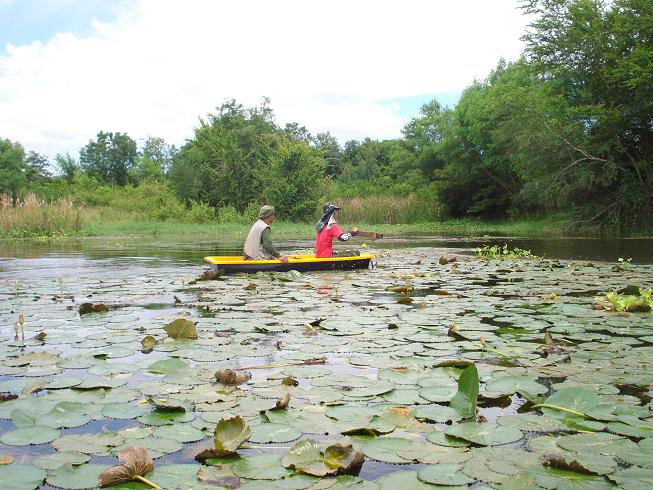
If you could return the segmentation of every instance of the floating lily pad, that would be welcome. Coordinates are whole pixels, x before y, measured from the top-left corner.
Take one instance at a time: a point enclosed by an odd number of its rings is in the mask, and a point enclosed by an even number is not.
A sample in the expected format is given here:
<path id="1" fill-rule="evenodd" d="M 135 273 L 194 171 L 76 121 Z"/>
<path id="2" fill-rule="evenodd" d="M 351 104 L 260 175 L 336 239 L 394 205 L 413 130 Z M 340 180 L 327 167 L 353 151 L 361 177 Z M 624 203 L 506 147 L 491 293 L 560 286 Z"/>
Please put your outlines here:
<path id="1" fill-rule="evenodd" d="M 86 464 L 75 466 L 68 463 L 51 472 L 47 477 L 46 482 L 53 486 L 65 489 L 85 489 L 97 487 L 100 473 L 110 467 L 109 465 L 93 464 Z"/>
<path id="2" fill-rule="evenodd" d="M 267 424 L 263 424 L 253 427 L 251 436 L 249 440 L 252 442 L 261 443 L 280 443 L 292 441 L 298 439 L 303 433 L 300 429 L 282 424 L 269 423 Z"/>
<path id="3" fill-rule="evenodd" d="M 28 426 L 15 429 L 5 433 L 0 438 L 1 443 L 11 446 L 19 446 L 43 444 L 50 442 L 58 438 L 61 435 L 59 431 L 50 427 L 44 426 Z"/>
<path id="4" fill-rule="evenodd" d="M 398 453 L 399 451 L 412 445 L 412 442 L 406 439 L 391 437 L 380 437 L 364 444 L 361 449 L 364 455 L 372 459 L 386 463 L 404 464 L 412 462 L 412 460 L 401 457 Z"/>
<path id="5" fill-rule="evenodd" d="M 443 464 L 430 465 L 418 471 L 417 476 L 419 480 L 436 485 L 464 485 L 473 482 L 474 480 L 461 472 L 462 465 L 456 464 L 451 464 L 441 463 Z"/>
<path id="6" fill-rule="evenodd" d="M 445 434 L 450 437 L 454 437 L 468 441 L 478 445 L 487 446 L 499 445 L 517 441 L 523 437 L 523 433 L 519 430 L 515 428 L 498 426 L 497 424 L 487 423 L 467 422 L 455 425 L 445 431 Z"/>
<path id="7" fill-rule="evenodd" d="M 15 464 L 0 465 L 0 480 L 3 490 L 32 490 L 40 487 L 46 477 L 46 473 L 43 469 L 37 468 L 33 466 L 13 463 Z"/>
<path id="8" fill-rule="evenodd" d="M 247 478 L 255 480 L 276 480 L 291 474 L 291 471 L 284 468 L 281 462 L 282 455 L 278 454 L 261 454 L 237 460 L 232 466 L 232 471 L 238 476 L 242 478 Z"/>
<path id="9" fill-rule="evenodd" d="M 54 470 L 66 464 L 78 465 L 86 463 L 92 458 L 89 455 L 77 452 L 57 452 L 36 458 L 31 462 L 35 466 L 47 470 Z"/>

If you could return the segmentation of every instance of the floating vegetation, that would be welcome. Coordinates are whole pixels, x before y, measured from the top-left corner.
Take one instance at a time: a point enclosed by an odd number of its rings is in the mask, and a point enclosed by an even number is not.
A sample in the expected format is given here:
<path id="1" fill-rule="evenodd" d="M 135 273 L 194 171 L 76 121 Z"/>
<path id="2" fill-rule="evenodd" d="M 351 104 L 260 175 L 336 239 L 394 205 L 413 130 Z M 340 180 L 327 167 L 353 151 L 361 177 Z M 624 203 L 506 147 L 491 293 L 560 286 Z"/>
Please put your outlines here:
<path id="1" fill-rule="evenodd" d="M 640 286 L 624 288 L 624 272 L 607 263 L 588 264 L 553 260 L 523 261 L 458 260 L 444 268 L 428 248 L 387 252 L 374 270 L 307 274 L 292 273 L 221 276 L 219 281 L 179 282 L 179 271 L 164 269 L 116 270 L 112 277 L 78 276 L 2 281 L 0 369 L 0 480 L 6 488 L 33 489 L 45 484 L 59 488 L 216 488 L 429 488 L 483 486 L 510 488 L 648 488 L 653 474 L 653 313 L 629 306 L 635 301 L 650 303 L 653 266 L 628 264 L 628 281 Z M 74 297 L 106 306 L 106 311 L 82 314 Z M 600 291 L 614 291 L 600 300 L 616 313 L 592 308 Z M 500 248 L 496 258 L 534 258 L 528 255 Z"/>
<path id="2" fill-rule="evenodd" d="M 480 258 L 490 260 L 519 259 L 537 259 L 538 257 L 532 254 L 530 250 L 526 250 L 518 248 L 509 249 L 506 243 L 502 247 L 499 245 L 494 245 L 490 246 L 486 245 L 481 248 L 475 248 L 475 255 Z"/>
<path id="3" fill-rule="evenodd" d="M 594 305 L 595 309 L 603 309 L 608 311 L 627 312 L 649 312 L 653 306 L 653 288 L 642 289 L 637 286 L 630 286 L 619 292 L 613 291 L 604 296 L 600 296 L 596 298 L 598 303 Z"/>

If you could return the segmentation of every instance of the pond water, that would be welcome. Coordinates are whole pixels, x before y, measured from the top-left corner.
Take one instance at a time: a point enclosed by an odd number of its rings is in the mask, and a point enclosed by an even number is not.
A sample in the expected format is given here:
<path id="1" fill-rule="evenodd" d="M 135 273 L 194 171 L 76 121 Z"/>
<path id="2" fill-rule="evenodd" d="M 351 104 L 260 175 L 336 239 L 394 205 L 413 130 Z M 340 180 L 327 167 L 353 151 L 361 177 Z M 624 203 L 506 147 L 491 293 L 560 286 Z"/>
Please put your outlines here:
<path id="1" fill-rule="evenodd" d="M 146 446 L 157 468 L 147 477 L 164 488 L 215 488 L 215 481 L 244 488 L 437 488 L 511 482 L 514 488 L 611 488 L 644 488 L 653 476 L 653 390 L 653 314 L 608 311 L 594 307 L 598 296 L 636 284 L 644 295 L 653 285 L 653 239 L 622 240 L 401 237 L 367 243 L 377 258 L 371 270 L 327 273 L 235 275 L 212 281 L 193 281 L 203 272 L 202 256 L 238 254 L 239 243 L 182 239 L 90 239 L 44 242 L 0 241 L 0 395 L 0 451 L 0 481 L 16 481 L 14 488 L 93 488 L 101 471 L 118 463 L 115 456 L 124 446 Z M 325 447 L 343 441 L 366 457 L 354 476 L 317 478 L 304 473 L 336 472 L 315 449 L 313 459 L 301 460 L 298 445 L 310 439 Z M 194 456 L 212 446 L 216 422 L 240 415 L 253 433 L 235 457 L 199 463 Z M 545 259 L 485 261 L 474 258 L 475 246 L 503 244 L 530 250 Z M 217 382 L 214 373 L 226 368 L 244 368 L 252 377 L 236 387 Z M 190 323 L 198 338 L 174 340 L 164 327 L 179 317 Z M 81 303 L 105 304 L 109 311 L 79 315 Z M 310 242 L 292 241 L 281 246 L 290 252 L 311 248 Z M 458 261 L 441 266 L 437 259 L 444 254 L 458 254 Z M 274 408 L 286 392 L 291 396 L 287 409 Z M 144 352 L 141 341 L 151 335 L 157 344 Z M 632 263 L 616 268 L 619 257 L 632 258 Z M 143 482 L 113 488 L 148 488 Z M 184 406 L 174 413 L 166 410 L 165 405 Z M 464 413 L 473 410 L 477 421 Z"/>

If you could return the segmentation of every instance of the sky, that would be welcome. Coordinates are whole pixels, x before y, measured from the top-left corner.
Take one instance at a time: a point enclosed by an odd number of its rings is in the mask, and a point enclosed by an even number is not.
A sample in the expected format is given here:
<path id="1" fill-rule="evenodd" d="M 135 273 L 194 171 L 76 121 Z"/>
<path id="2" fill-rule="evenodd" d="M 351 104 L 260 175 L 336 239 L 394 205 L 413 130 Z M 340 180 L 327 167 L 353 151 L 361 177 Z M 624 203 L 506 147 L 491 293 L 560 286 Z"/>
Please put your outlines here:
<path id="1" fill-rule="evenodd" d="M 161 137 L 178 147 L 191 137 L 200 120 L 230 97 L 249 107 L 269 96 L 278 123 L 298 122 L 313 133 L 328 131 L 343 142 L 352 139 L 401 137 L 401 128 L 418 113 L 421 105 L 435 98 L 443 105 L 454 106 L 466 86 L 487 76 L 501 58 L 516 60 L 524 46 L 520 39 L 528 22 L 518 8 L 518 0 L 367 0 L 0 0 L 0 137 L 20 142 L 25 148 L 48 156 L 68 152 L 74 155 L 100 131 L 124 132 L 140 142 L 149 136 Z"/>

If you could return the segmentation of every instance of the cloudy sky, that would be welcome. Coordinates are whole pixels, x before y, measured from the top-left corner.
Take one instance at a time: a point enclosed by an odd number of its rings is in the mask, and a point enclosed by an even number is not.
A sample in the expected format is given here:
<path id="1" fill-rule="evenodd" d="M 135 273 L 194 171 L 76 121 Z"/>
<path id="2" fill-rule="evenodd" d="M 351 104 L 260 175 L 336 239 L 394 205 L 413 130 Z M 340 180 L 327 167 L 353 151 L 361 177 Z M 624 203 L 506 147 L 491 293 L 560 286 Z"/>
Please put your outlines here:
<path id="1" fill-rule="evenodd" d="M 199 118 L 214 110 L 228 97 L 247 105 L 255 104 L 264 96 L 271 97 L 278 123 L 298 122 L 314 133 L 327 130 L 341 140 L 397 137 L 406 121 L 417 113 L 421 104 L 434 98 L 447 105 L 454 105 L 463 89 L 476 78 L 484 78 L 501 57 L 515 59 L 523 48 L 519 38 L 527 25 L 516 0 L 244 0 L 234 1 L 183 0 L 0 0 L 0 138 L 8 138 L 51 157 L 66 150 L 74 154 L 101 130 L 126 132 L 136 140 L 157 135 L 178 146 L 191 136 Z"/>

